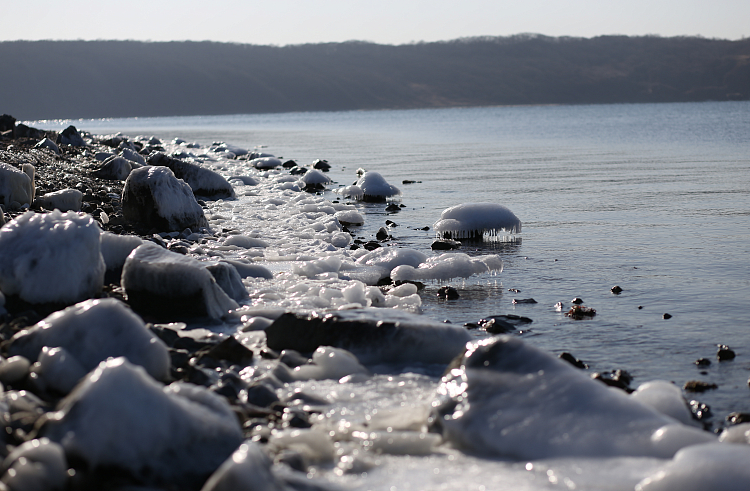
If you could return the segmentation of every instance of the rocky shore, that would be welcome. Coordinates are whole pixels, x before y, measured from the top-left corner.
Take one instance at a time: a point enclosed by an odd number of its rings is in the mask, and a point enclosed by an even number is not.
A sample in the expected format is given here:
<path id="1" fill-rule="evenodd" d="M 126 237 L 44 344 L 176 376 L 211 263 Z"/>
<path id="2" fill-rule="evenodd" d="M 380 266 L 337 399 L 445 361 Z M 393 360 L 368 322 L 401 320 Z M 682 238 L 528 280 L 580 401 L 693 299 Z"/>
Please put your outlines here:
<path id="1" fill-rule="evenodd" d="M 631 390 L 625 373 L 591 379 L 572 355 L 561 360 L 506 335 L 476 341 L 468 329 L 405 313 L 419 304 L 416 281 L 503 269 L 499 257 L 427 256 L 416 251 L 356 244 L 346 226 L 363 220 L 351 205 L 319 199 L 311 193 L 329 182 L 319 161 L 309 168 L 220 143 L 202 151 L 222 156 L 213 170 L 187 157 L 188 142 L 167 144 L 154 137 L 96 136 L 69 127 L 60 134 L 26 127 L 5 114 L 0 120 L 0 203 L 4 209 L 0 232 L 0 418 L 4 427 L 0 486 L 16 491 L 41 489 L 288 490 L 333 489 L 377 469 L 380 456 L 427 456 L 443 445 L 471 454 L 511 460 L 618 457 L 665 459 L 639 486 L 646 491 L 690 481 L 697 485 L 724 483 L 726 489 L 741 489 L 750 479 L 743 463 L 750 455 L 750 427 L 739 414 L 737 424 L 719 436 L 704 430 L 676 387 L 665 382 Z M 337 390 L 366 391 L 377 367 L 402 367 L 410 363 L 429 375 L 446 372 L 425 404 L 372 413 L 360 420 L 331 409 Z M 242 193 L 270 215 L 257 218 L 263 225 L 295 220 L 282 234 L 250 225 L 242 234 L 227 220 L 233 200 Z M 399 191 L 372 172 L 345 189 L 347 194 L 383 198 Z M 274 235 L 278 245 L 272 260 L 296 260 L 291 272 L 272 271 L 258 261 Z M 487 320 L 486 333 L 512 332 L 523 318 L 499 317 Z M 697 453 L 718 464 L 697 474 L 690 463 Z M 504 208 L 496 227 L 520 227 L 520 221 Z M 336 386 L 321 397 L 307 381 Z M 360 249 L 349 263 L 338 252 Z M 272 215 L 284 207 L 294 208 L 294 215 Z M 262 185 L 276 194 L 261 195 Z M 268 282 L 275 277 L 284 289 Z"/>

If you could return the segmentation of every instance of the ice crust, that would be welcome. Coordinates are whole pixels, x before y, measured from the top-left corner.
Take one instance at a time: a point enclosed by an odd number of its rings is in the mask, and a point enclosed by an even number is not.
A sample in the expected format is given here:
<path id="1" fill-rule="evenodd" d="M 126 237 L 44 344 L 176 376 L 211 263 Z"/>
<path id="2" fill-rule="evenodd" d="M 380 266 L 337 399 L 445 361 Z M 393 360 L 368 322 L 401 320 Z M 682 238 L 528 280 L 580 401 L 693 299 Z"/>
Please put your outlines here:
<path id="1" fill-rule="evenodd" d="M 56 210 L 47 214 L 39 214 L 29 211 L 0 228 L 0 289 L 6 295 L 17 295 L 29 303 L 60 303 L 71 304 L 94 295 L 103 287 L 105 265 L 100 248 L 100 228 L 91 216 Z"/>
<path id="2" fill-rule="evenodd" d="M 448 208 L 441 213 L 441 218 L 433 226 L 439 237 L 454 239 L 468 238 L 478 234 L 480 239 L 483 234 L 496 235 L 503 231 L 512 234 L 520 233 L 522 225 L 520 220 L 506 207 L 495 203 L 465 203 Z"/>
<path id="3" fill-rule="evenodd" d="M 99 363 L 111 357 L 125 356 L 130 363 L 141 366 L 155 379 L 166 381 L 169 377 L 170 360 L 166 345 L 149 331 L 143 322 L 132 310 L 119 300 L 110 298 L 85 301 L 52 314 L 30 328 L 17 333 L 11 340 L 10 353 L 23 356 L 32 361 L 40 357 L 43 347 L 61 347 L 81 365 L 85 374 L 97 367 Z"/>
<path id="4" fill-rule="evenodd" d="M 59 410 L 51 416 L 44 431 L 46 437 L 61 444 L 67 454 L 83 460 L 92 468 L 107 466 L 124 469 L 148 483 L 155 484 L 164 483 L 188 485 L 205 478 L 218 468 L 242 442 L 242 432 L 236 417 L 225 400 L 202 387 L 181 383 L 174 383 L 165 387 L 154 380 L 140 367 L 132 365 L 123 358 L 114 358 L 100 364 L 60 405 Z"/>

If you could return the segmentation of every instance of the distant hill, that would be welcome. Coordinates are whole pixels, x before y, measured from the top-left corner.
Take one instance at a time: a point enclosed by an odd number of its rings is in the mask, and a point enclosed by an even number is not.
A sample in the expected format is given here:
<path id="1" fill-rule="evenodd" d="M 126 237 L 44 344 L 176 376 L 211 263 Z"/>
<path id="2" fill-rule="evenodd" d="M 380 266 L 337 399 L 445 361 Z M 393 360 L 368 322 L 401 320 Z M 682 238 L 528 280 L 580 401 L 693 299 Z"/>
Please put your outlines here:
<path id="1" fill-rule="evenodd" d="M 733 41 L 686 37 L 675 38 L 610 36 L 591 38 L 554 38 L 537 35 L 521 35 L 509 37 L 477 38 L 396 46 L 354 42 L 277 47 L 204 42 L 69 41 L 0 42 L 0 111 L 24 120 L 35 119 L 228 114 L 272 112 L 501 105 L 659 102 L 750 99 L 750 39 Z"/>

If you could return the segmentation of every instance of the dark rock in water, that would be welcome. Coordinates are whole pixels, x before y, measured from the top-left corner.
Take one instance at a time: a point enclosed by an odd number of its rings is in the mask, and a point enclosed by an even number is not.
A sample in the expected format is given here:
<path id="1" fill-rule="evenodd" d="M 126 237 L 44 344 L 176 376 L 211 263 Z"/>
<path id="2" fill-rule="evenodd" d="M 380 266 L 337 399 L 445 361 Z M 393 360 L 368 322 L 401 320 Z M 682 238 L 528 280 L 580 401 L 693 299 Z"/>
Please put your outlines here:
<path id="1" fill-rule="evenodd" d="M 701 358 L 697 360 L 695 362 L 696 366 L 703 367 L 711 365 L 711 363 L 710 359 L 705 358 Z"/>
<path id="2" fill-rule="evenodd" d="M 403 179 L 402 184 L 408 184 L 421 183 L 421 181 L 409 180 L 404 180 Z"/>
<path id="3" fill-rule="evenodd" d="M 304 175 L 308 170 L 307 168 L 303 167 L 294 167 L 289 171 L 291 175 Z"/>
<path id="4" fill-rule="evenodd" d="M 396 227 L 399 225 L 394 222 L 390 220 L 386 220 L 385 223 L 387 226 L 392 227 Z"/>
<path id="5" fill-rule="evenodd" d="M 732 425 L 735 425 L 745 423 L 750 423 L 750 413 L 733 412 L 726 416 L 726 421 Z"/>
<path id="6" fill-rule="evenodd" d="M 78 131 L 73 125 L 69 126 L 58 135 L 57 142 L 58 144 L 74 146 L 77 147 L 82 146 L 86 146 L 85 142 Z"/>
<path id="7" fill-rule="evenodd" d="M 376 239 L 382 241 L 387 240 L 389 237 L 388 231 L 383 227 L 380 227 L 377 232 L 376 235 Z"/>
<path id="8" fill-rule="evenodd" d="M 148 158 L 148 164 L 156 166 L 164 166 L 170 168 L 177 178 L 185 181 L 190 187 L 195 195 L 201 196 L 211 199 L 218 199 L 234 197 L 234 191 L 232 185 L 223 177 L 217 173 L 211 170 L 192 163 L 176 159 L 159 152 L 152 155 Z"/>
<path id="9" fill-rule="evenodd" d="M 608 372 L 597 372 L 591 375 L 592 379 L 602 382 L 611 387 L 615 387 L 623 390 L 631 394 L 634 390 L 629 387 L 634 377 L 624 370 L 618 369 Z"/>
<path id="10" fill-rule="evenodd" d="M 401 312 L 384 311 L 369 309 L 357 309 L 323 314 L 301 314 L 287 313 L 281 316 L 265 330 L 268 347 L 278 351 L 292 349 L 302 353 L 311 353 L 321 346 L 331 346 L 349 350 L 363 363 L 396 363 L 400 362 L 447 363 L 463 350 L 466 342 L 471 338 L 468 332 L 461 327 L 440 323 Z"/>
<path id="11" fill-rule="evenodd" d="M 205 217 L 202 207 L 197 203 L 192 190 L 186 183 L 179 180 L 169 168 L 158 166 L 147 166 L 131 171 L 125 183 L 122 194 L 122 209 L 124 217 L 127 221 L 145 229 L 155 229 L 161 231 L 181 231 L 188 227 L 194 230 L 208 227 L 208 223 Z"/>
<path id="12" fill-rule="evenodd" d="M 504 334 L 515 331 L 516 327 L 512 324 L 500 319 L 495 319 L 493 318 L 480 323 L 479 325 L 487 332 L 491 334 Z"/>
<path id="13" fill-rule="evenodd" d="M 667 319 L 671 319 L 672 317 L 672 315 L 668 313 L 664 313 L 662 316 L 662 318 L 666 320 Z"/>
<path id="14" fill-rule="evenodd" d="M 400 211 L 400 207 L 397 205 L 393 203 L 392 203 L 387 206 L 386 205 L 385 211 L 390 212 L 396 212 Z"/>
<path id="15" fill-rule="evenodd" d="M 622 288 L 616 285 L 617 286 L 613 286 L 610 291 L 614 294 L 620 294 L 623 290 Z"/>
<path id="16" fill-rule="evenodd" d="M 438 289 L 437 296 L 440 298 L 451 300 L 458 299 L 459 295 L 456 289 L 452 287 L 448 286 L 444 286 Z"/>
<path id="17" fill-rule="evenodd" d="M 684 390 L 690 392 L 705 392 L 705 391 L 718 388 L 717 384 L 705 382 L 703 381 L 693 380 L 685 383 L 683 387 Z"/>
<path id="18" fill-rule="evenodd" d="M 717 357 L 719 361 L 725 361 L 734 359 L 736 356 L 735 352 L 726 345 L 718 345 Z"/>
<path id="19" fill-rule="evenodd" d="M 688 404 L 690 410 L 692 415 L 695 420 L 700 421 L 706 420 L 711 418 L 712 414 L 711 410 L 709 406 L 697 400 L 690 400 Z"/>
<path id="20" fill-rule="evenodd" d="M 450 250 L 457 249 L 461 247 L 461 243 L 458 241 L 447 239 L 440 239 L 434 241 L 431 245 L 431 250 Z"/>
<path id="21" fill-rule="evenodd" d="M 426 227 L 419 228 L 416 230 L 429 231 L 430 229 L 430 227 L 428 226 L 424 226 Z"/>
<path id="22" fill-rule="evenodd" d="M 326 172 L 330 170 L 331 166 L 332 165 L 328 164 L 327 160 L 317 159 L 313 162 L 312 167 L 315 169 L 320 170 L 324 172 Z"/>
<path id="23" fill-rule="evenodd" d="M 579 305 L 583 303 L 583 301 L 581 298 L 577 297 L 575 297 L 575 298 L 571 300 L 571 304 L 572 303 L 576 305 Z"/>
<path id="24" fill-rule="evenodd" d="M 532 298 L 524 299 L 515 299 L 515 297 L 512 301 L 513 304 L 534 304 L 538 303 L 537 301 Z"/>
<path id="25" fill-rule="evenodd" d="M 589 367 L 585 363 L 578 359 L 574 357 L 570 352 L 564 352 L 559 355 L 559 358 L 569 363 L 575 367 L 581 369 L 586 369 Z"/>
<path id="26" fill-rule="evenodd" d="M 283 163 L 282 162 L 282 167 L 285 168 L 289 169 L 292 168 L 297 167 L 297 165 L 296 161 L 292 160 L 288 160 Z"/>
<path id="27" fill-rule="evenodd" d="M 205 357 L 211 358 L 215 360 L 224 360 L 232 364 L 246 366 L 252 362 L 254 356 L 253 351 L 247 348 L 243 345 L 233 336 L 229 336 L 222 341 L 208 349 L 198 353 L 198 357 L 199 361 Z"/>
<path id="28" fill-rule="evenodd" d="M 248 297 L 248 293 L 242 282 L 242 278 L 235 267 L 231 263 L 222 261 L 222 262 L 207 265 L 206 268 L 213 276 L 217 283 L 228 296 L 238 302 Z"/>
<path id="29" fill-rule="evenodd" d="M 596 310 L 592 308 L 581 305 L 574 305 L 565 315 L 571 318 L 576 320 L 580 320 L 589 317 L 594 317 L 596 314 Z"/>
<path id="30" fill-rule="evenodd" d="M 363 247 L 369 251 L 382 247 L 380 246 L 382 245 L 375 241 L 370 241 L 368 242 L 363 244 Z"/>

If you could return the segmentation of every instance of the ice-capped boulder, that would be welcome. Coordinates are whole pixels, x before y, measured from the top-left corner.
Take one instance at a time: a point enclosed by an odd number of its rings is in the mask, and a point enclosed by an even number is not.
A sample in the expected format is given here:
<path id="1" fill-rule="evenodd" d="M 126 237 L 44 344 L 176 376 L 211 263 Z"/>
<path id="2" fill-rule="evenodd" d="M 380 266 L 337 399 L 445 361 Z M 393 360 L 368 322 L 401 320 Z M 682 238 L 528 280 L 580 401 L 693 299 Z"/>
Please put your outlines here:
<path id="1" fill-rule="evenodd" d="M 378 172 L 368 171 L 363 174 L 357 181 L 356 186 L 362 191 L 362 195 L 356 199 L 360 199 L 369 202 L 382 202 L 391 197 L 396 196 L 401 194 L 400 190 L 396 187 L 388 183 Z"/>
<path id="2" fill-rule="evenodd" d="M 335 213 L 334 216 L 341 224 L 349 226 L 360 226 L 364 224 L 364 219 L 360 213 L 355 210 L 343 210 Z"/>
<path id="3" fill-rule="evenodd" d="M 62 445 L 69 459 L 83 461 L 89 470 L 106 469 L 129 473 L 137 483 L 155 485 L 167 485 L 177 488 L 192 488 L 209 477 L 234 451 L 242 441 L 243 435 L 238 419 L 224 399 L 201 387 L 183 383 L 174 383 L 165 387 L 149 376 L 143 368 L 131 364 L 124 358 L 114 358 L 102 363 L 84 379 L 78 387 L 60 403 L 58 412 L 51 414 L 42 432 L 49 439 Z M 101 476 L 113 475 L 111 471 Z M 100 482 L 102 488 L 108 487 Z"/>
<path id="4" fill-rule="evenodd" d="M 110 232 L 103 232 L 100 237 L 101 248 L 101 252 L 106 265 L 107 270 L 117 271 L 122 269 L 128 256 L 133 250 L 144 242 L 140 237 L 132 235 L 124 235 L 114 234 Z"/>
<path id="5" fill-rule="evenodd" d="M 439 256 L 430 257 L 416 267 L 404 264 L 394 268 L 391 272 L 391 280 L 396 281 L 416 281 L 439 280 L 449 280 L 455 278 L 467 278 L 475 274 L 491 272 L 502 272 L 504 262 L 496 255 L 489 255 L 477 257 L 473 257 L 460 253 L 446 253 Z"/>
<path id="6" fill-rule="evenodd" d="M 53 192 L 47 193 L 35 200 L 35 204 L 45 209 L 50 210 L 56 209 L 63 212 L 70 211 L 81 211 L 83 193 L 81 191 L 69 188 Z"/>
<path id="7" fill-rule="evenodd" d="M 71 125 L 69 126 L 59 134 L 57 139 L 57 143 L 62 145 L 79 146 L 86 146 L 86 144 L 76 127 Z"/>
<path id="8" fill-rule="evenodd" d="M 0 162 L 0 204 L 2 204 L 7 208 L 13 208 L 13 202 L 17 206 L 25 204 L 31 204 L 34 198 L 33 171 L 31 174 L 6 163 Z"/>
<path id="9" fill-rule="evenodd" d="M 100 249 L 100 228 L 91 216 L 56 210 L 46 214 L 27 212 L 0 228 L 0 289 L 7 295 L 16 295 L 29 303 L 58 303 L 71 304 L 93 296 L 103 287 L 105 265 Z"/>
<path id="10" fill-rule="evenodd" d="M 261 157 L 250 160 L 248 164 L 258 169 L 266 170 L 267 169 L 272 169 L 281 166 L 282 164 L 281 160 L 272 156 L 266 157 Z"/>
<path id="11" fill-rule="evenodd" d="M 498 236 L 503 232 L 514 234 L 521 232 L 522 222 L 507 207 L 494 203 L 465 203 L 445 209 L 441 214 L 441 218 L 432 226 L 439 237 L 449 239 L 470 239 L 481 240 L 485 235 Z"/>
<path id="12" fill-rule="evenodd" d="M 238 308 L 238 304 L 223 291 L 205 265 L 194 258 L 169 251 L 153 243 L 147 242 L 136 248 L 128 257 L 123 268 L 121 283 L 127 295 L 128 302 L 134 310 L 140 314 L 159 318 L 178 319 L 207 316 L 216 319 L 221 318 L 230 310 Z"/>
<path id="13" fill-rule="evenodd" d="M 129 160 L 121 156 L 112 156 L 105 159 L 100 167 L 92 172 L 93 177 L 110 180 L 126 180 L 133 168 L 133 163 Z"/>
<path id="14" fill-rule="evenodd" d="M 172 170 L 176 177 L 186 182 L 192 190 L 194 195 L 205 197 L 211 199 L 217 199 L 234 197 L 234 191 L 232 185 L 223 177 L 219 174 L 211 170 L 192 163 L 173 158 L 161 153 L 154 153 L 148 159 L 148 164 L 156 166 L 165 166 Z"/>
<path id="15" fill-rule="evenodd" d="M 230 263 L 221 261 L 219 262 L 206 265 L 206 269 L 209 271 L 223 291 L 231 298 L 238 302 L 248 297 L 248 294 L 242 282 L 242 278 L 235 267 Z"/>
<path id="16" fill-rule="evenodd" d="M 317 190 L 324 189 L 325 185 L 331 183 L 331 179 L 320 171 L 315 169 L 311 169 L 302 176 L 300 180 L 305 190 L 312 191 Z"/>
<path id="17" fill-rule="evenodd" d="M 683 424 L 629 397 L 625 392 L 613 389 L 595 381 L 571 365 L 514 337 L 498 336 L 469 344 L 464 356 L 454 362 L 439 384 L 431 418 L 432 431 L 438 432 L 453 446 L 466 451 L 515 459 L 537 459 L 579 456 L 601 457 L 638 456 L 668 458 L 683 447 L 717 440 L 714 435 Z"/>
<path id="18" fill-rule="evenodd" d="M 2 478 L 3 484 L 12 491 L 59 490 L 65 489 L 69 478 L 67 461 L 62 446 L 45 438 L 40 438 L 27 441 L 15 448 L 5 459 L 2 466 L 6 471 Z"/>
<path id="19" fill-rule="evenodd" d="M 9 350 L 13 355 L 21 355 L 30 360 L 37 360 L 42 352 L 43 347 L 62 347 L 82 366 L 86 373 L 97 367 L 100 362 L 112 357 L 124 356 L 133 364 L 141 366 L 154 378 L 165 381 L 169 376 L 170 361 L 166 345 L 146 328 L 144 323 L 132 310 L 119 300 L 109 298 L 85 301 L 52 314 L 35 325 L 18 333 L 12 338 Z"/>
<path id="20" fill-rule="evenodd" d="M 714 444 L 708 444 L 691 446 L 678 451 L 673 460 L 635 486 L 635 491 L 703 491 L 710 490 L 733 491 L 746 491 L 750 485 L 750 445 Z"/>
<path id="21" fill-rule="evenodd" d="M 370 308 L 339 311 L 325 314 L 305 314 L 285 313 L 265 329 L 268 347 L 277 351 L 291 349 L 301 352 L 312 352 L 321 346 L 330 346 L 351 351 L 363 364 L 390 363 L 447 363 L 461 352 L 471 337 L 462 327 L 441 323 L 416 315 L 390 310 Z"/>
<path id="22" fill-rule="evenodd" d="M 148 229 L 155 228 L 161 231 L 181 231 L 188 227 L 194 230 L 208 227 L 208 223 L 201 207 L 197 202 L 190 186 L 182 180 L 178 179 L 169 168 L 161 166 L 146 166 L 132 171 L 126 180 L 122 195 L 122 208 L 125 219 Z"/>
<path id="23" fill-rule="evenodd" d="M 240 446 L 219 468 L 205 483 L 200 491 L 281 491 L 288 489 L 276 477 L 272 471 L 272 462 L 257 443 L 248 440 Z"/>
<path id="24" fill-rule="evenodd" d="M 128 148 L 124 148 L 120 153 L 120 156 L 131 162 L 137 164 L 133 167 L 136 167 L 146 165 L 146 161 L 144 157 L 138 153 Z"/>

